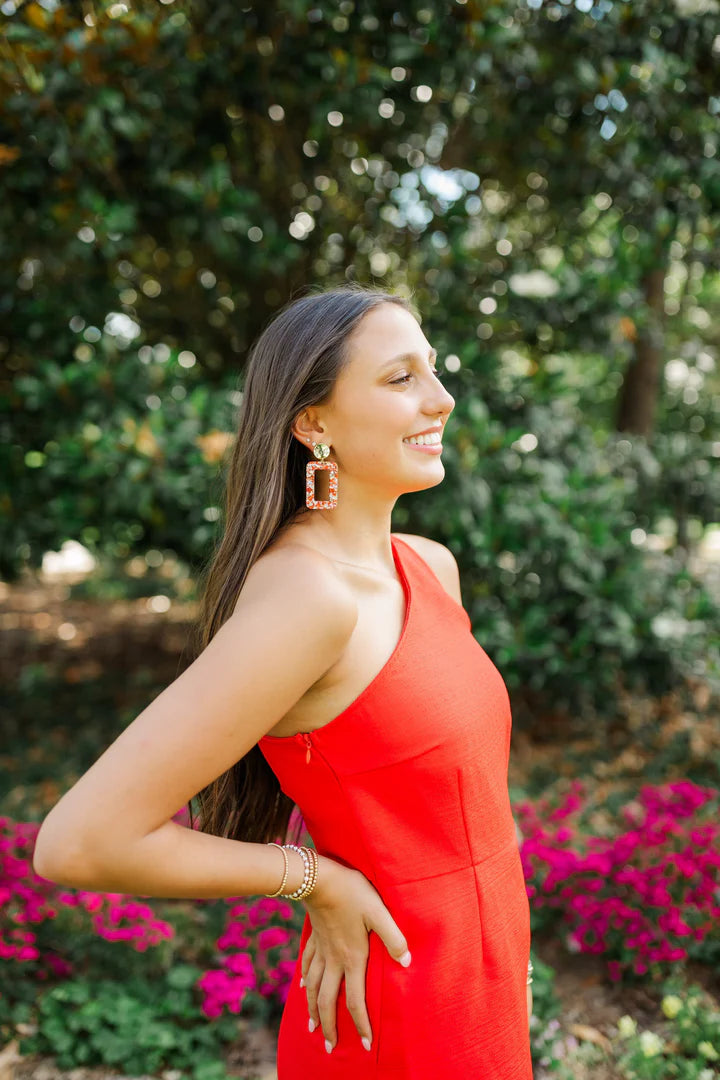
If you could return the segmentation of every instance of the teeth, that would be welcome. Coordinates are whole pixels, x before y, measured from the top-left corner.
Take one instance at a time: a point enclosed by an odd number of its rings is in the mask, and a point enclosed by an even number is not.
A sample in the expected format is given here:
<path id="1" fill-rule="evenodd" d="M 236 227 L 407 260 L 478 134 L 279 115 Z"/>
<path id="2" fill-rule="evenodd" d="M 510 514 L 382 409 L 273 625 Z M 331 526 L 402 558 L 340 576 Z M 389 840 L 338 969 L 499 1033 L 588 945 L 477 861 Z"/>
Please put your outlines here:
<path id="1" fill-rule="evenodd" d="M 403 441 L 412 445 L 434 445 L 440 443 L 442 437 L 440 432 L 435 432 L 427 434 L 403 439 Z"/>

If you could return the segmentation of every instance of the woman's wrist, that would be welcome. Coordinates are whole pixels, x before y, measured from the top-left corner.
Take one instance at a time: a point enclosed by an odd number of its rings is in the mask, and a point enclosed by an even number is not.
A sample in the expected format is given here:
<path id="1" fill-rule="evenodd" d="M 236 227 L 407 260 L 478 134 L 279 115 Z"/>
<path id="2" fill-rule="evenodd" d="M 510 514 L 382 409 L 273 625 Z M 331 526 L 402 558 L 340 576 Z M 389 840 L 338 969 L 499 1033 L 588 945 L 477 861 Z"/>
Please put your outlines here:
<path id="1" fill-rule="evenodd" d="M 283 892 L 286 896 L 296 891 L 302 886 L 305 876 L 305 862 L 299 851 L 288 849 L 289 869 L 288 879 Z"/>
<path id="2" fill-rule="evenodd" d="M 349 868 L 326 856 L 318 855 L 318 873 L 315 887 L 305 901 L 306 905 L 318 908 L 325 907 L 333 902 L 333 897 L 337 897 L 337 884 L 339 873 L 348 872 Z"/>
<path id="3" fill-rule="evenodd" d="M 298 890 L 303 883 L 305 872 L 305 862 L 301 853 L 286 845 L 266 844 L 267 851 L 278 852 L 272 856 L 272 868 L 269 872 L 271 887 L 264 892 L 264 896 L 274 896 L 278 898 L 287 898 L 289 894 Z"/>

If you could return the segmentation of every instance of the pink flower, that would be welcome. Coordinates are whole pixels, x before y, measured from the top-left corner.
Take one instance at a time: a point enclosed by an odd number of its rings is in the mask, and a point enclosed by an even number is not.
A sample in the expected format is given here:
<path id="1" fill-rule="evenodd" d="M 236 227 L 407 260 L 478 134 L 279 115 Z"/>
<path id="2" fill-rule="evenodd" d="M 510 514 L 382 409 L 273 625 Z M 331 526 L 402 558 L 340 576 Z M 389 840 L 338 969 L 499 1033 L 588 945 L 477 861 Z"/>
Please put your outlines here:
<path id="1" fill-rule="evenodd" d="M 270 927 L 258 933 L 258 946 L 263 949 L 269 949 L 279 945 L 284 945 L 290 940 L 292 936 L 289 930 L 284 927 Z"/>

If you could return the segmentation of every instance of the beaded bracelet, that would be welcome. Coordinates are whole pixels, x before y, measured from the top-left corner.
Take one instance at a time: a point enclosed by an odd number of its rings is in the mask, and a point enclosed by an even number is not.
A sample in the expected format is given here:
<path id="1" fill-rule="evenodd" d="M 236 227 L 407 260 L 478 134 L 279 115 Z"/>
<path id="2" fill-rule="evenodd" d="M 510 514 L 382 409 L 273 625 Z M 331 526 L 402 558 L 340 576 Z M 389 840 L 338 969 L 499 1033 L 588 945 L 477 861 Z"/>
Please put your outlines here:
<path id="1" fill-rule="evenodd" d="M 302 899 L 310 894 L 315 885 L 319 861 L 316 850 L 306 847 L 300 847 L 290 843 L 287 847 L 298 852 L 303 859 L 305 869 L 303 882 L 294 892 L 288 895 L 287 899 Z"/>
<path id="2" fill-rule="evenodd" d="M 312 848 L 290 844 L 282 845 L 272 842 L 267 846 L 277 846 L 282 851 L 285 862 L 285 871 L 279 888 L 276 892 L 264 895 L 270 897 L 280 896 L 292 900 L 298 900 L 307 897 L 313 890 L 317 882 L 319 862 L 319 858 L 316 850 Z M 284 894 L 282 891 L 288 878 L 289 866 L 287 849 L 295 850 L 301 855 L 304 867 L 304 874 L 302 883 L 296 890 L 289 894 Z"/>
<path id="3" fill-rule="evenodd" d="M 534 968 L 532 963 L 530 959 L 528 962 L 528 972 L 527 985 L 530 985 L 533 981 L 532 972 L 533 974 Z"/>

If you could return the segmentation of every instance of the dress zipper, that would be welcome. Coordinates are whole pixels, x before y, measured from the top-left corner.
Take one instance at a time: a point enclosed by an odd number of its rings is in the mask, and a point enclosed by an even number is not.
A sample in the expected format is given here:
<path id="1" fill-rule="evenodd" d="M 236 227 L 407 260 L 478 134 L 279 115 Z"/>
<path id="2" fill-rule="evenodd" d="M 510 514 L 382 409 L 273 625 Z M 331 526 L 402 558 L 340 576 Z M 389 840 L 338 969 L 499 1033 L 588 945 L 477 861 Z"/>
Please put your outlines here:
<path id="1" fill-rule="evenodd" d="M 311 750 L 312 742 L 311 738 L 310 733 L 298 733 L 298 738 L 304 740 L 306 747 L 306 754 L 305 758 L 306 764 L 310 763 Z"/>

